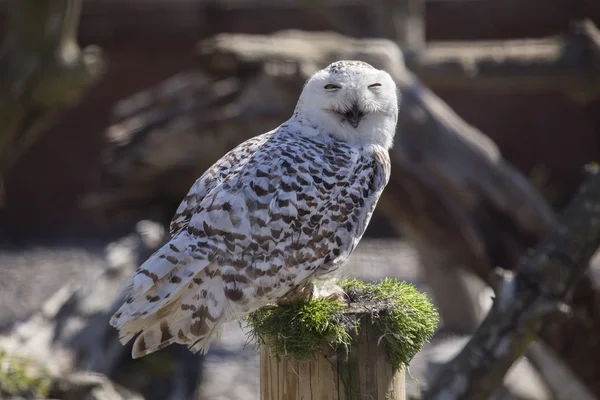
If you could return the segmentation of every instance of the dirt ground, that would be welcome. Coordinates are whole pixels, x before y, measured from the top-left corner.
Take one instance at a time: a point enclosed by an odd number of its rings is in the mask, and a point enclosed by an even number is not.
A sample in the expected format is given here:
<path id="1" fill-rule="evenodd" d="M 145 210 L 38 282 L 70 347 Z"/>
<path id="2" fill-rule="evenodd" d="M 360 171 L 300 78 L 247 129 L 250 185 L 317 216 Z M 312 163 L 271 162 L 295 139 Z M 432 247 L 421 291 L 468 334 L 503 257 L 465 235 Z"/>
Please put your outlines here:
<path id="1" fill-rule="evenodd" d="M 16 249 L 0 248 L 0 331 L 9 327 L 13 322 L 24 319 L 40 308 L 44 301 L 68 281 L 89 281 L 97 268 L 101 268 L 106 262 L 104 249 L 107 243 L 93 243 L 80 246 L 65 244 L 50 246 L 36 246 Z M 202 384 L 197 392 L 199 400 L 249 400 L 258 399 L 259 388 L 258 355 L 255 346 L 247 343 L 246 330 L 238 323 L 231 323 L 224 329 L 223 336 L 213 346 L 205 359 Z M 417 254 L 409 244 L 397 239 L 364 239 L 359 245 L 343 271 L 343 275 L 372 280 L 384 277 L 395 277 L 413 283 L 419 290 L 430 294 L 427 284 L 420 278 Z M 451 357 L 465 342 L 467 338 L 442 334 L 437 336 L 411 362 L 407 376 L 407 391 L 409 395 L 417 394 L 421 385 L 426 383 L 436 365 Z M 509 373 L 519 382 L 510 395 L 504 392 L 494 399 L 548 399 L 552 398 L 539 376 L 525 363 L 520 363 Z M 593 270 L 600 281 L 600 255 L 595 260 Z"/>

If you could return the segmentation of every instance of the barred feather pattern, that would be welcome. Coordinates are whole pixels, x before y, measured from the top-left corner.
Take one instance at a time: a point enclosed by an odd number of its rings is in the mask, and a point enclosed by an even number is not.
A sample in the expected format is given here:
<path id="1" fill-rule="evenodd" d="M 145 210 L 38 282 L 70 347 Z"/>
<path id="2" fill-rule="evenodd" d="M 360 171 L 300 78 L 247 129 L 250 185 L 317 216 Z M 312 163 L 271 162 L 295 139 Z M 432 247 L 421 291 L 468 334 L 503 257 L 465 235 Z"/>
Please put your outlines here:
<path id="1" fill-rule="evenodd" d="M 355 248 L 364 233 L 379 198 L 390 177 L 390 163 L 387 148 L 373 143 L 357 144 L 342 140 L 295 116 L 274 130 L 248 140 L 227 153 L 195 182 L 177 210 L 171 224 L 172 239 L 140 266 L 128 284 L 125 301 L 109 322 L 119 330 L 122 343 L 126 343 L 135 337 L 132 356 L 137 358 L 176 343 L 187 345 L 193 351 L 207 351 L 212 340 L 223 323 L 240 318 L 257 308 L 276 301 L 311 280 L 331 274 L 339 268 Z"/>

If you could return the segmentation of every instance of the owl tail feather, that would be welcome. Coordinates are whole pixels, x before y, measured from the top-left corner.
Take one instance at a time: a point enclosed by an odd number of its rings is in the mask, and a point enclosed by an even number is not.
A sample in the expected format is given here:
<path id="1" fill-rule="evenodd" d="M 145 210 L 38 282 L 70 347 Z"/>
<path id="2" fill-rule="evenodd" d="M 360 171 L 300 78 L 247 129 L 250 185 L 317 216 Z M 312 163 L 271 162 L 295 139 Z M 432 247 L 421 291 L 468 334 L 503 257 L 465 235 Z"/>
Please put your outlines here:
<path id="1" fill-rule="evenodd" d="M 173 343 L 185 344 L 194 352 L 206 352 L 212 339 L 223 323 L 234 318 L 235 314 L 225 293 L 226 286 L 219 272 L 219 266 L 212 263 L 187 251 L 191 240 L 185 235 L 178 235 L 160 249 L 143 264 L 127 286 L 130 290 L 126 292 L 127 299 L 112 317 L 109 324 L 118 329 L 121 343 L 125 344 L 135 338 L 132 353 L 132 358 L 138 358 L 168 346 Z"/>
<path id="2" fill-rule="evenodd" d="M 221 277 L 215 277 L 211 280 L 206 275 L 206 271 L 202 271 L 197 277 L 184 285 L 187 290 L 181 290 L 174 292 L 171 301 L 158 308 L 153 309 L 152 313 L 124 319 L 118 317 L 114 322 L 114 326 L 119 330 L 121 343 L 125 344 L 135 337 L 132 352 L 132 358 L 138 358 L 156 351 L 175 343 L 186 345 L 193 352 L 201 351 L 206 353 L 213 338 L 220 332 L 222 324 L 233 317 L 230 306 L 225 296 Z"/>
<path id="3" fill-rule="evenodd" d="M 164 348 L 174 343 L 185 345 L 194 353 L 200 352 L 204 354 L 207 352 L 213 339 L 220 334 L 222 323 L 222 319 L 220 318 L 214 321 L 207 319 L 200 320 L 184 317 L 177 312 L 170 314 L 167 312 L 161 312 L 162 317 L 158 316 L 152 317 L 144 321 L 133 321 L 122 326 L 124 335 L 121 340 L 124 344 L 139 332 L 133 344 L 132 354 L 132 358 L 139 358 Z M 198 334 L 196 324 L 202 325 L 202 333 Z M 180 304 L 179 300 L 172 305 Z"/>

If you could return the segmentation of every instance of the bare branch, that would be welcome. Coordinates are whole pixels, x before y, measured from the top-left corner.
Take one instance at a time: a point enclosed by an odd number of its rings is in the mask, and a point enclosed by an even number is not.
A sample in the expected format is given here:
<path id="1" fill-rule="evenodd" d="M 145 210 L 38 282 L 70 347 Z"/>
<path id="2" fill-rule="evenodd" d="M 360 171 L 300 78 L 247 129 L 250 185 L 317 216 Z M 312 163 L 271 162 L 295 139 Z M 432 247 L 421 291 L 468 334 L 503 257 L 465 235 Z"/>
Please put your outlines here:
<path id="1" fill-rule="evenodd" d="M 521 91 L 534 91 L 547 90 L 562 91 L 579 98 L 595 98 L 600 92 L 600 33 L 593 23 L 587 20 L 571 24 L 571 29 L 563 34 L 548 38 L 500 41 L 462 42 L 431 42 L 426 50 L 406 57 L 407 67 L 415 73 L 425 84 L 438 88 L 466 88 L 480 90 L 493 90 L 512 93 L 516 90 Z"/>
<path id="2" fill-rule="evenodd" d="M 535 252 L 521 262 L 514 276 L 503 277 L 493 305 L 487 317 L 460 354 L 440 371 L 438 378 L 424 397 L 429 400 L 438 399 L 483 399 L 488 397 L 501 383 L 506 372 L 516 359 L 522 355 L 529 344 L 539 333 L 544 324 L 557 313 L 564 310 L 569 293 L 588 268 L 590 259 L 600 244 L 600 174 L 596 166 L 589 177 L 546 239 L 542 241 Z"/>
<path id="3" fill-rule="evenodd" d="M 21 0 L 8 3 L 7 33 L 0 51 L 0 151 L 0 173 L 4 173 L 27 148 L 38 138 L 41 127 L 58 111 L 74 103 L 92 83 L 96 81 L 102 70 L 101 59 L 96 48 L 85 49 L 82 53 L 76 42 L 76 37 L 81 5 L 81 0 Z"/>

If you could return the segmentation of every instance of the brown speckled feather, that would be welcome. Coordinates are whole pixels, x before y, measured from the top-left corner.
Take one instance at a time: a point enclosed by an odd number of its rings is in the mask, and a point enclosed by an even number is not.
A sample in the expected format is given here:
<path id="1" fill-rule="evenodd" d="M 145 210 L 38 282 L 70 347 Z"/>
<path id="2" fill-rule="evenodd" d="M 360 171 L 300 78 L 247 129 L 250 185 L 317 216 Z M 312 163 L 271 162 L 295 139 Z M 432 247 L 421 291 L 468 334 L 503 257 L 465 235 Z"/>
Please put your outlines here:
<path id="1" fill-rule="evenodd" d="M 198 179 L 182 202 L 171 223 L 172 239 L 140 267 L 131 281 L 127 300 L 111 319 L 111 324 L 120 330 L 122 342 L 127 342 L 139 333 L 134 345 L 133 356 L 140 357 L 175 342 L 185 344 L 195 351 L 207 349 L 214 332 L 222 323 L 242 317 L 250 311 L 279 299 L 306 281 L 335 271 L 356 247 L 365 230 L 380 195 L 389 179 L 390 166 L 387 148 L 374 144 L 358 144 L 339 139 L 305 123 L 300 119 L 292 118 L 275 130 L 248 140 L 225 155 Z"/>

